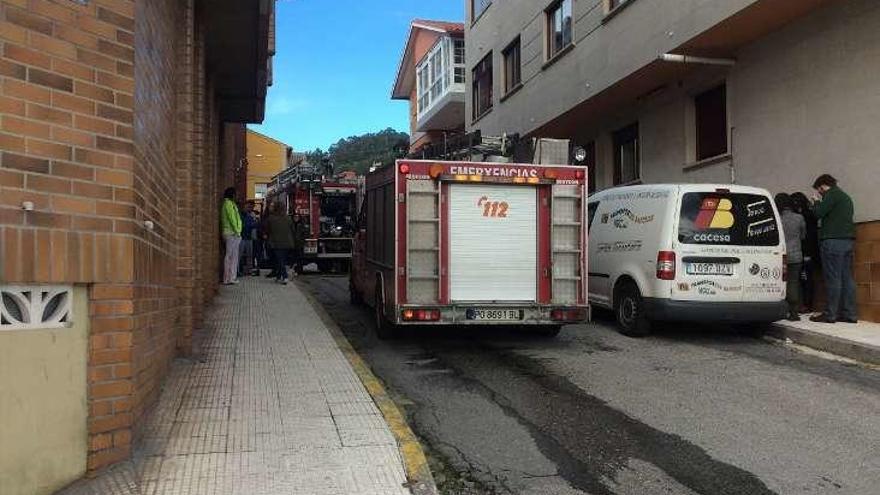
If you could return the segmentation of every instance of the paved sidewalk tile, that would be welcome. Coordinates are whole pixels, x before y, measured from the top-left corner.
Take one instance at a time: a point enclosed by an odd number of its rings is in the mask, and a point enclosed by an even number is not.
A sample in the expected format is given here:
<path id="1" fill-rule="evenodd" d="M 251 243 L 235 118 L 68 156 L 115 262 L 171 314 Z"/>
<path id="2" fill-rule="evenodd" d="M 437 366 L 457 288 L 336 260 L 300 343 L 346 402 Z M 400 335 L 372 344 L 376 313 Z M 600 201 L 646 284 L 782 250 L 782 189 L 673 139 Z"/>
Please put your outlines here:
<path id="1" fill-rule="evenodd" d="M 159 402 L 145 420 L 144 434 L 133 460 L 110 468 L 94 479 L 83 480 L 58 495 L 127 495 L 346 494 L 405 495 L 405 469 L 393 435 L 382 416 L 314 309 L 296 285 L 280 286 L 259 278 L 246 278 L 240 285 L 223 290 L 209 316 L 198 361 L 177 361 L 163 389 Z"/>

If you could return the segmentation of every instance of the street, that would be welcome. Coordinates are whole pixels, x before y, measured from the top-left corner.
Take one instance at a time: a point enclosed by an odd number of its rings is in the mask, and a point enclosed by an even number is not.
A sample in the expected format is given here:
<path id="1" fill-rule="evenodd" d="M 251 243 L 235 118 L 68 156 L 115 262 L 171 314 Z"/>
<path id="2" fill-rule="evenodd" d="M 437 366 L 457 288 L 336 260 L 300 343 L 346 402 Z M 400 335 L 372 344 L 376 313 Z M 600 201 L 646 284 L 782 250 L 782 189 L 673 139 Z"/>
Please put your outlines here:
<path id="1" fill-rule="evenodd" d="M 873 370 L 805 354 L 784 346 L 719 328 L 680 328 L 671 324 L 648 339 L 630 339 L 617 334 L 609 317 L 601 315 L 591 324 L 566 327 L 557 339 L 541 338 L 509 330 L 416 330 L 396 341 L 379 341 L 373 329 L 371 309 L 349 305 L 347 277 L 306 275 L 298 282 L 319 301 L 408 414 L 411 426 L 426 446 L 441 492 L 449 494 L 586 494 L 601 495 L 704 494 L 709 495 L 807 494 L 871 495 L 878 493 L 880 469 L 880 374 Z"/>

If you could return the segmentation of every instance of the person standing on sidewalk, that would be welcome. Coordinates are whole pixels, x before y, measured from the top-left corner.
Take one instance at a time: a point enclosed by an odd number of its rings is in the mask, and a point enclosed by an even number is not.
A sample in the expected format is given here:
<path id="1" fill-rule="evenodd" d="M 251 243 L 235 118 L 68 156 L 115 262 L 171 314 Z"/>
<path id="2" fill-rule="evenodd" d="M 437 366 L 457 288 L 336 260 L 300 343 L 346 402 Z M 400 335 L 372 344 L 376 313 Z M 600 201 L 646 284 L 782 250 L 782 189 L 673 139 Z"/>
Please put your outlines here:
<path id="1" fill-rule="evenodd" d="M 235 188 L 231 187 L 224 190 L 224 199 L 221 208 L 220 215 L 221 233 L 224 240 L 225 250 L 223 280 L 223 285 L 232 285 L 238 283 L 237 275 L 240 255 L 239 252 L 242 230 L 242 222 L 241 215 L 235 201 L 236 192 Z"/>
<path id="2" fill-rule="evenodd" d="M 802 242 L 803 265 L 802 270 L 799 276 L 801 283 L 802 313 L 813 312 L 815 308 L 815 283 L 819 260 L 819 247 L 818 222 L 812 210 L 812 204 L 805 194 L 801 192 L 796 192 L 791 195 L 795 211 L 803 216 L 806 226 L 806 239 Z"/>
<path id="3" fill-rule="evenodd" d="M 787 320 L 792 321 L 800 321 L 799 311 L 801 306 L 800 275 L 803 264 L 802 243 L 806 238 L 807 228 L 803 216 L 794 211 L 794 202 L 788 194 L 782 193 L 776 195 L 775 200 L 778 209 L 781 213 L 781 220 L 785 237 L 787 250 L 787 271 L 788 275 L 786 300 L 788 304 L 788 311 Z"/>
<path id="4" fill-rule="evenodd" d="M 270 212 L 266 222 L 266 226 L 268 241 L 272 249 L 274 255 L 276 279 L 277 281 L 286 285 L 288 280 L 288 275 L 287 266 L 290 254 L 295 247 L 295 237 L 294 226 L 290 217 L 285 214 L 278 203 L 273 203 L 270 208 Z"/>
<path id="5" fill-rule="evenodd" d="M 257 220 L 254 210 L 255 205 L 253 201 L 249 201 L 244 204 L 244 209 L 242 213 L 242 225 L 241 258 L 239 275 L 245 274 L 248 275 L 252 274 L 254 266 L 254 242 L 256 238 Z"/>
<path id="6" fill-rule="evenodd" d="M 304 248 L 306 236 L 306 230 L 307 228 L 303 222 L 301 215 L 294 215 L 293 217 L 295 246 L 293 252 L 293 260 L 292 262 L 295 268 L 296 273 L 302 273 Z"/>
<path id="7" fill-rule="evenodd" d="M 852 198 L 838 187 L 837 179 L 825 173 L 816 179 L 813 186 L 817 193 L 813 210 L 820 223 L 819 235 L 820 239 L 820 252 L 827 293 L 826 312 L 812 316 L 810 320 L 815 322 L 834 323 L 838 321 L 857 323 L 856 286 L 852 271 L 855 239 L 854 208 Z"/>

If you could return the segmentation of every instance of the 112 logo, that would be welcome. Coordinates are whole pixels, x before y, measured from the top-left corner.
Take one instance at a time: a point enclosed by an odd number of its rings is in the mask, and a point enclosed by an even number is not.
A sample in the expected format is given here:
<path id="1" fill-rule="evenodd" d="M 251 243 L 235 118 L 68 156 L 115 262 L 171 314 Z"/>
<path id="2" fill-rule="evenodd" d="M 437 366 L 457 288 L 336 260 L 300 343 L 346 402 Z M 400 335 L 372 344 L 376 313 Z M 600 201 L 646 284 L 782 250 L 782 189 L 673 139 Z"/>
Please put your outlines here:
<path id="1" fill-rule="evenodd" d="M 484 217 L 499 218 L 507 218 L 509 209 L 509 204 L 506 202 L 490 201 L 489 197 L 483 196 L 478 200 L 477 205 L 478 208 L 482 208 Z"/>

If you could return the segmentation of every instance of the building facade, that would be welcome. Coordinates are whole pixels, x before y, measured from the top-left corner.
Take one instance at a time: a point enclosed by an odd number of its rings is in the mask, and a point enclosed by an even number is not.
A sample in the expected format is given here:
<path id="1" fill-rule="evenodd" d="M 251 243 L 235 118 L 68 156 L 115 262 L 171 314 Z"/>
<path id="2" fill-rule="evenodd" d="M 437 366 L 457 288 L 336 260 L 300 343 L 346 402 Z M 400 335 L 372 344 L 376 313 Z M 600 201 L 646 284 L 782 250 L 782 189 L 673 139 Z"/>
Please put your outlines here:
<path id="1" fill-rule="evenodd" d="M 291 147 L 279 141 L 252 130 L 247 129 L 247 181 L 245 197 L 249 200 L 256 200 L 261 201 L 265 198 L 272 181 L 272 178 L 290 165 L 293 155 L 293 151 Z"/>
<path id="2" fill-rule="evenodd" d="M 604 0 L 510 1 L 466 0 L 468 16 L 466 33 L 468 130 L 481 130 L 484 134 L 519 133 L 529 136 L 568 138 L 587 149 L 594 187 L 653 182 L 687 182 L 734 183 L 764 187 L 773 192 L 811 192 L 812 181 L 823 172 L 834 175 L 855 200 L 858 228 L 856 267 L 861 317 L 880 322 L 880 196 L 873 193 L 880 142 L 872 138 L 880 129 L 880 85 L 875 75 L 880 59 L 880 4 L 870 0 L 702 0 L 690 3 L 659 0 Z"/>
<path id="3" fill-rule="evenodd" d="M 462 134 L 465 126 L 464 112 L 465 80 L 464 25 L 460 23 L 425 20 L 414 20 L 411 25 L 392 92 L 392 99 L 407 100 L 410 106 L 410 153 L 417 153 L 427 146 L 443 142 L 446 138 Z"/>
<path id="4" fill-rule="evenodd" d="M 244 2 L 229 0 L 0 0 L 0 281 L 0 350 L 0 494 L 51 493 L 79 476 L 128 457 L 174 357 L 192 352 L 192 330 L 200 326 L 204 309 L 216 292 L 218 276 L 218 207 L 222 189 L 232 185 L 236 165 L 244 159 L 241 139 L 235 138 L 243 123 L 262 121 L 272 52 L 269 30 L 274 20 L 274 2 L 267 0 Z"/>

